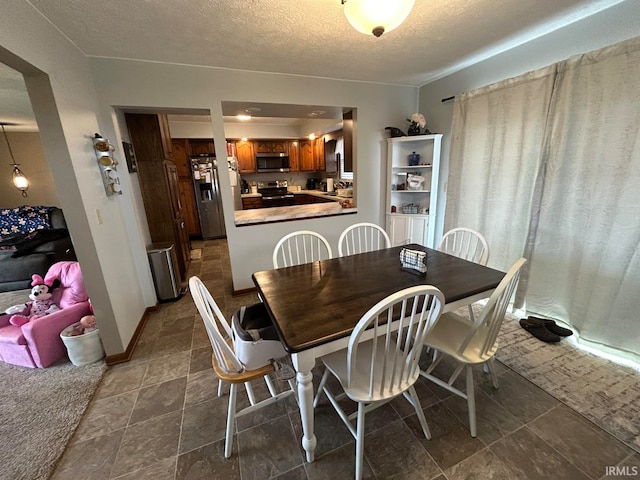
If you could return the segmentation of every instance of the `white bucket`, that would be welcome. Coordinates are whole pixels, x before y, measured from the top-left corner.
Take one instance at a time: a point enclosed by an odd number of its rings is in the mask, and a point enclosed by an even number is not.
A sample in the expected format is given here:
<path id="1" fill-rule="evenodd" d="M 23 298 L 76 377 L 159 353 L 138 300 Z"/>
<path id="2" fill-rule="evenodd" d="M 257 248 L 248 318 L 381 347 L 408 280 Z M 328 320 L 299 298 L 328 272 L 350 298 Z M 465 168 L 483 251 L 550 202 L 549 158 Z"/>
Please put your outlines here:
<path id="1" fill-rule="evenodd" d="M 79 324 L 76 323 L 66 328 L 61 332 L 60 336 L 67 349 L 69 358 L 72 363 L 77 366 L 81 366 L 95 362 L 103 358 L 105 354 L 103 348 L 99 334 L 99 329 L 94 330 L 77 336 L 68 336 L 72 329 Z"/>

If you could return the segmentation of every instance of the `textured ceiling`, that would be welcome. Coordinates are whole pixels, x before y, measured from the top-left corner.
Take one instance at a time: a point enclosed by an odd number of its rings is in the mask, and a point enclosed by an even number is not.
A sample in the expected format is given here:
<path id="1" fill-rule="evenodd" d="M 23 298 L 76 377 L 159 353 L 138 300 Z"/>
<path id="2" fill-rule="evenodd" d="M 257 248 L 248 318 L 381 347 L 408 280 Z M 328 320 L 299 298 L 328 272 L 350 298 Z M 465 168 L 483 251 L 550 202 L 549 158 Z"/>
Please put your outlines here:
<path id="1" fill-rule="evenodd" d="M 360 34 L 351 27 L 344 15 L 340 0 L 78 0 L 28 0 L 31 4 L 87 56 L 146 60 L 150 61 L 302 75 L 416 86 L 421 85 L 620 2 L 616 0 L 418 0 L 408 18 L 400 27 L 377 38 Z M 5 77 L 0 71 L 0 90 L 4 89 Z M 0 92 L 0 107 L 4 97 Z"/>

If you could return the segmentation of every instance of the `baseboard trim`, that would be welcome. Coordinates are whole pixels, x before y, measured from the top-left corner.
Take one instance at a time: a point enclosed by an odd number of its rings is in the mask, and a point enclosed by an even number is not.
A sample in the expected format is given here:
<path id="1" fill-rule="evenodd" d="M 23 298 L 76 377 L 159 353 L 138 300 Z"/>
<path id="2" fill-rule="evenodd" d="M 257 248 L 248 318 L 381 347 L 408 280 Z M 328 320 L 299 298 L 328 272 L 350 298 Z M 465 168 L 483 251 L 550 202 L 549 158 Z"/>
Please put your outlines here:
<path id="1" fill-rule="evenodd" d="M 250 288 L 238 290 L 233 289 L 232 294 L 232 296 L 239 296 L 253 293 L 257 292 L 257 288 L 255 287 L 251 287 L 253 288 Z"/>
<path id="2" fill-rule="evenodd" d="M 155 312 L 159 310 L 159 306 L 157 303 L 155 306 L 147 307 L 129 343 L 125 352 L 120 353 L 113 355 L 106 356 L 105 361 L 108 366 L 110 366 L 130 361 L 134 350 L 139 340 L 145 325 L 151 313 Z"/>

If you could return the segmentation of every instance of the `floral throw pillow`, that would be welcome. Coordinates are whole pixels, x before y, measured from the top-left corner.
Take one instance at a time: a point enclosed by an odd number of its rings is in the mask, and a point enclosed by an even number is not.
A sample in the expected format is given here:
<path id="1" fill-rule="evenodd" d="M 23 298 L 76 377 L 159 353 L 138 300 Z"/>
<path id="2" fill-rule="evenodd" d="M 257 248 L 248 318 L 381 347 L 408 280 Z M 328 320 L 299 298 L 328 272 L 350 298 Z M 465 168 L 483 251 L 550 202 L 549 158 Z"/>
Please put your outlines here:
<path id="1" fill-rule="evenodd" d="M 47 230 L 51 228 L 49 214 L 51 207 L 45 206 L 24 206 L 6 209 L 0 209 L 0 236 L 4 236 L 21 233 L 30 233 L 39 230 Z"/>

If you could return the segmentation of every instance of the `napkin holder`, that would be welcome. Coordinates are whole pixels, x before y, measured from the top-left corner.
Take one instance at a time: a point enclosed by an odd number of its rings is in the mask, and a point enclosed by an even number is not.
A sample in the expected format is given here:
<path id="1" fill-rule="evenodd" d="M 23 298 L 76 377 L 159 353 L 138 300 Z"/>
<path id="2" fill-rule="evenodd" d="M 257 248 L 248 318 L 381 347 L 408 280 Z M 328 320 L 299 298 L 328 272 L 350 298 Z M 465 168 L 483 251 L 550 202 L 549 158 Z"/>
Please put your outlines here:
<path id="1" fill-rule="evenodd" d="M 426 259 L 426 252 L 418 250 L 403 248 L 400 253 L 401 268 L 417 275 L 425 275 L 427 270 Z"/>

